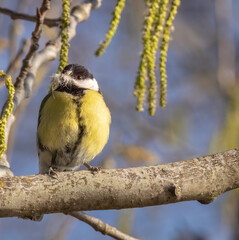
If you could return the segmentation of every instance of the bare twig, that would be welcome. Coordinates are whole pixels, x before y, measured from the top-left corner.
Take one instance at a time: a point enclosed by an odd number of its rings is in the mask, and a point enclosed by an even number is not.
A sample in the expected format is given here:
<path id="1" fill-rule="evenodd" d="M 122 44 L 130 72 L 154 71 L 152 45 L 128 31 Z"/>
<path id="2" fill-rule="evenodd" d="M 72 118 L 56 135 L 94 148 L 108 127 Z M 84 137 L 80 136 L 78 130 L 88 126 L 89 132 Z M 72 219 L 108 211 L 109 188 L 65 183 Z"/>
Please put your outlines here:
<path id="1" fill-rule="evenodd" d="M 225 152 L 177 162 L 155 166 L 123 169 L 102 170 L 94 174 L 89 171 L 58 172 L 57 179 L 41 174 L 30 176 L 7 177 L 1 178 L 0 191 L 0 217 L 27 216 L 61 212 L 67 214 L 74 211 L 81 211 L 132 208 L 166 204 L 184 201 L 195 200 L 205 204 L 212 202 L 221 194 L 225 192 L 239 187 L 239 148 Z"/>
<path id="2" fill-rule="evenodd" d="M 116 239 L 123 240 L 137 240 L 137 239 L 128 235 L 109 225 L 97 218 L 89 215 L 83 212 L 72 212 L 68 214 L 88 224 L 96 230 L 94 231 L 98 231 L 100 232 L 104 235 L 107 235 L 112 237 Z"/>
<path id="3" fill-rule="evenodd" d="M 21 90 L 21 89 L 23 86 L 24 81 L 27 74 L 28 73 L 31 66 L 31 61 L 34 54 L 38 49 L 39 48 L 39 44 L 38 43 L 42 29 L 42 27 L 47 10 L 50 9 L 50 0 L 43 0 L 41 8 L 36 10 L 37 16 L 37 22 L 34 30 L 32 33 L 32 42 L 29 50 L 23 62 L 19 76 L 18 76 L 14 85 L 16 90 Z"/>
<path id="4" fill-rule="evenodd" d="M 13 20 L 19 19 L 24 20 L 35 22 L 37 22 L 37 16 L 27 15 L 29 14 L 18 13 L 9 9 L 4 8 L 0 7 L 0 13 L 10 16 Z M 49 27 L 56 27 L 61 25 L 61 20 L 60 18 L 52 19 L 46 18 L 45 20 L 44 18 L 43 24 L 47 25 Z"/>

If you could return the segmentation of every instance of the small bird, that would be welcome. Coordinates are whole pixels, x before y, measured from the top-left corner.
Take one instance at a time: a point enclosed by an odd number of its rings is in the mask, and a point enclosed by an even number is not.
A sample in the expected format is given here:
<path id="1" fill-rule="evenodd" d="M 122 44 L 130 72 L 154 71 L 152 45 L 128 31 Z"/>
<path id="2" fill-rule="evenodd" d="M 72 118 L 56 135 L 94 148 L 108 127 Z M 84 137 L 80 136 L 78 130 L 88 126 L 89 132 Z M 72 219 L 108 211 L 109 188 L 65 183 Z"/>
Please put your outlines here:
<path id="1" fill-rule="evenodd" d="M 46 96 L 41 103 L 38 120 L 37 135 L 37 145 L 39 160 L 39 172 L 43 174 L 52 172 L 76 170 L 79 166 L 83 164 L 90 170 L 98 170 L 87 163 L 93 159 L 102 151 L 108 140 L 111 120 L 110 111 L 106 105 L 97 82 L 91 73 L 82 65 L 71 64 L 66 66 L 60 74 L 55 74 L 52 79 L 52 83 L 57 83 L 57 87 Z"/>

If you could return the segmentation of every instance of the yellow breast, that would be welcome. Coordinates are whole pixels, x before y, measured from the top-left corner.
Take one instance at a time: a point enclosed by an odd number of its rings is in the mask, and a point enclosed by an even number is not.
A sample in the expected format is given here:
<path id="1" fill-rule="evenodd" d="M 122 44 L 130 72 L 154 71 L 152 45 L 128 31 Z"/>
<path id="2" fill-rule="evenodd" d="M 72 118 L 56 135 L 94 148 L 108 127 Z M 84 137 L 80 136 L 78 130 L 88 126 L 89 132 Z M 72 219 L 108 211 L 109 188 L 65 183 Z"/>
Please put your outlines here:
<path id="1" fill-rule="evenodd" d="M 110 112 L 104 101 L 102 95 L 95 91 L 91 90 L 86 90 L 85 94 L 82 99 L 81 103 L 82 103 L 80 112 L 81 118 L 81 124 L 85 125 L 86 129 L 86 133 L 82 139 L 81 146 L 86 150 L 89 157 L 89 161 L 93 159 L 97 155 L 101 152 L 108 140 L 109 136 L 109 130 L 111 121 L 111 117 Z"/>
<path id="2" fill-rule="evenodd" d="M 54 92 L 49 96 L 44 99 L 40 112 L 40 116 L 38 128 L 38 137 L 42 145 L 48 149 L 53 153 L 55 150 L 64 152 L 67 146 L 72 149 L 75 149 L 74 155 L 72 160 L 72 164 L 77 166 L 77 165 L 90 161 L 101 152 L 108 140 L 109 136 L 109 129 L 111 121 L 110 113 L 101 94 L 92 90 L 85 90 L 85 94 L 80 98 L 64 92 Z M 83 129 L 83 133 L 79 132 Z M 80 135 L 81 139 L 78 139 Z M 78 144 L 78 146 L 74 145 Z"/>
<path id="3" fill-rule="evenodd" d="M 70 94 L 62 92 L 58 92 L 56 91 L 51 94 L 45 101 L 45 102 L 41 109 L 38 130 L 38 136 L 42 145 L 47 147 L 48 149 L 52 151 L 65 149 L 66 146 L 70 146 L 75 143 L 78 137 L 78 132 L 79 128 L 78 124 L 77 107 L 73 101 L 74 97 Z"/>

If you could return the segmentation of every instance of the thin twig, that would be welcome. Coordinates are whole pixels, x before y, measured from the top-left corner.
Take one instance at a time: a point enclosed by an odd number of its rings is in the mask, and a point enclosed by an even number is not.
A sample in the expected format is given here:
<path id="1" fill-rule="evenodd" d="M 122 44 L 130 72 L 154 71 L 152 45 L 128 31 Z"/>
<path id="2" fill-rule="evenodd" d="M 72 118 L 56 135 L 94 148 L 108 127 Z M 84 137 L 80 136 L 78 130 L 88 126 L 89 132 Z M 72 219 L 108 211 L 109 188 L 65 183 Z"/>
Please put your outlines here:
<path id="1" fill-rule="evenodd" d="M 43 0 L 41 8 L 36 10 L 37 18 L 37 22 L 34 30 L 32 33 L 32 42 L 29 50 L 23 62 L 20 73 L 16 80 L 15 85 L 14 83 L 15 88 L 19 88 L 21 85 L 23 88 L 23 84 L 26 76 L 31 66 L 31 61 L 34 54 L 37 50 L 38 50 L 39 46 L 38 42 L 41 34 L 43 22 L 46 15 L 47 10 L 50 9 L 50 0 Z"/>
<path id="2" fill-rule="evenodd" d="M 72 212 L 68 214 L 88 224 L 97 231 L 101 232 L 103 235 L 107 235 L 112 237 L 116 239 L 123 240 L 137 240 L 137 238 L 132 237 L 128 235 L 109 225 L 97 218 L 89 215 L 83 212 Z"/>
<path id="3" fill-rule="evenodd" d="M 27 15 L 29 14 L 20 13 L 13 11 L 12 10 L 0 7 L 0 13 L 7 15 L 11 17 L 11 19 L 15 20 L 18 19 L 25 20 L 33 22 L 37 22 L 37 16 Z M 61 25 L 61 19 L 59 18 L 52 19 L 46 18 L 43 23 L 49 27 L 56 27 Z"/>

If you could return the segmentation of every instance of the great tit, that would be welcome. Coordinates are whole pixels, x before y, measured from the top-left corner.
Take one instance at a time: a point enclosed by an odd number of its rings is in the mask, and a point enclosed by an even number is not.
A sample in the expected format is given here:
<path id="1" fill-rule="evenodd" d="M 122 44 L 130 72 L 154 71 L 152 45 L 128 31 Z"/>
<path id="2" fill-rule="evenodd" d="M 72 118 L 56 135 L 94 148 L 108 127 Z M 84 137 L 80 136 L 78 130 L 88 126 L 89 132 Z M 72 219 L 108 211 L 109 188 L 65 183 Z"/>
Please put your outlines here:
<path id="1" fill-rule="evenodd" d="M 91 170 L 93 169 L 88 163 L 100 153 L 108 141 L 111 119 L 110 111 L 106 105 L 96 80 L 90 72 L 84 66 L 72 64 L 66 66 L 62 72 L 53 76 L 52 81 L 58 86 L 46 96 L 41 103 L 38 120 L 37 135 L 37 145 L 39 160 L 39 173 L 49 173 L 49 171 L 63 171 L 76 170 L 79 166 L 83 164 Z"/>

